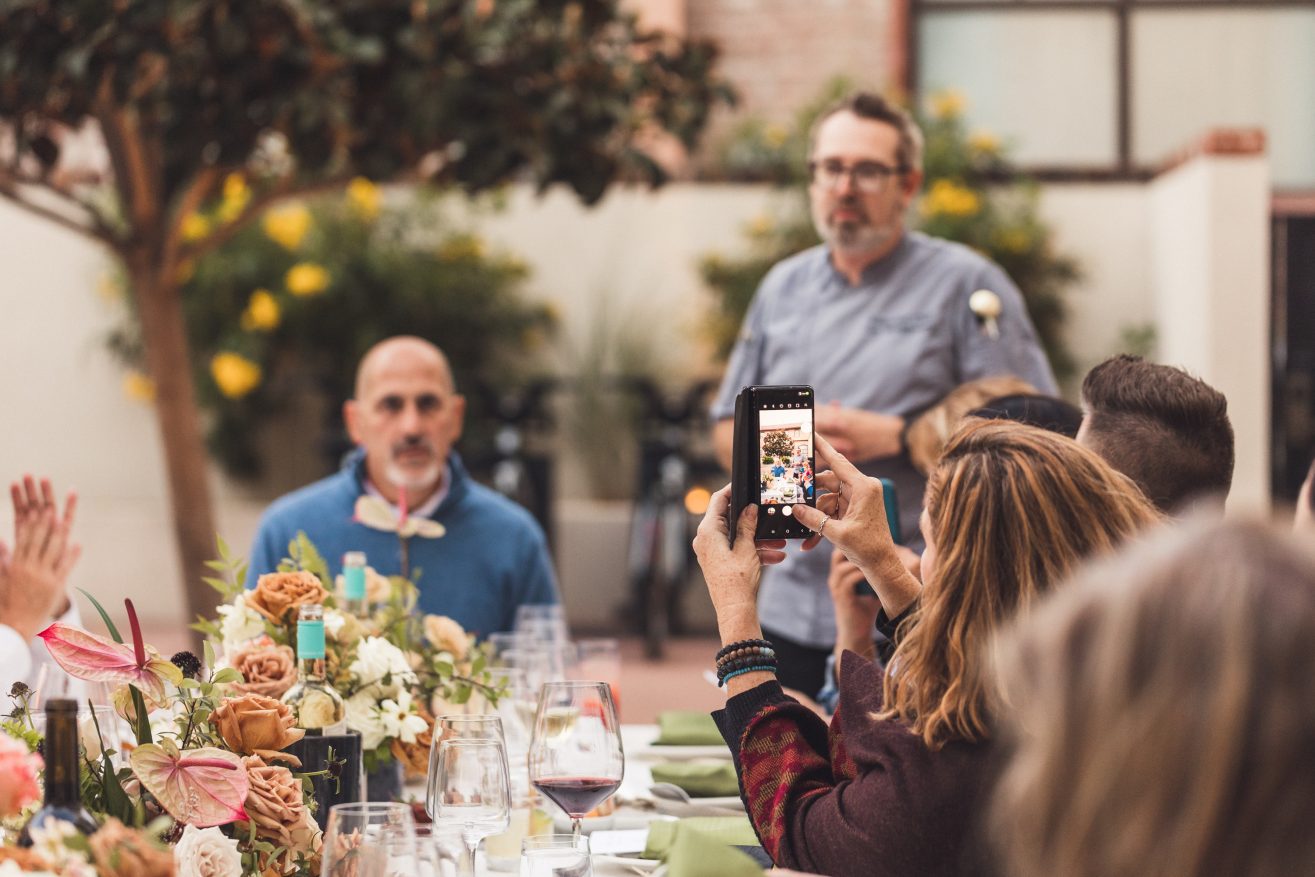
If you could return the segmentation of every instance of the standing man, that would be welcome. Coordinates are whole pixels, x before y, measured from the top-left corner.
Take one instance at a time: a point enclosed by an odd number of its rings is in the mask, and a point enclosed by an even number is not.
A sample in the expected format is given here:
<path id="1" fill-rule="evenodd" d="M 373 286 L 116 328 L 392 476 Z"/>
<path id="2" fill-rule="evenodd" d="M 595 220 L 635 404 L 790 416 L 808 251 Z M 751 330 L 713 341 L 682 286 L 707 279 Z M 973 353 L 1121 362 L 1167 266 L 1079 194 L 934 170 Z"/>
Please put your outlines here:
<path id="1" fill-rule="evenodd" d="M 1023 378 L 1044 393 L 1055 393 L 1055 382 L 1017 288 L 1000 268 L 966 247 L 905 229 L 905 216 L 922 183 L 922 135 L 909 115 L 878 95 L 857 92 L 821 116 L 812 133 L 809 167 L 811 214 L 822 244 L 778 263 L 765 278 L 751 303 L 714 407 L 714 442 L 723 465 L 730 466 L 735 398 L 742 386 L 768 384 L 812 384 L 816 395 L 815 429 L 867 473 L 892 478 L 898 489 L 903 533 L 917 534 L 924 482 L 908 461 L 901 435 L 907 418 L 931 406 L 961 383 L 989 375 L 1010 374 Z M 783 684 L 812 695 L 821 688 L 825 663 L 836 634 L 827 583 L 827 552 L 793 552 L 780 564 L 765 569 L 759 605 L 765 636 L 775 644 Z M 976 290 L 991 291 L 981 317 L 968 304 Z"/>
<path id="2" fill-rule="evenodd" d="M 558 603 L 557 589 L 543 531 L 525 509 L 471 479 L 452 447 L 462 430 L 466 399 L 456 392 L 452 371 L 441 350 L 419 337 L 399 336 L 382 341 L 366 353 L 358 368 L 354 398 L 344 404 L 344 422 L 358 449 L 339 472 L 277 500 L 263 515 L 251 554 L 246 587 L 254 587 L 259 575 L 275 571 L 297 531 L 305 531 L 336 575 L 345 551 L 364 551 L 371 566 L 384 575 L 401 573 L 400 541 L 396 533 L 370 528 L 354 519 L 356 504 L 361 496 L 378 497 L 390 504 L 394 521 L 405 507 L 407 515 L 437 521 L 446 531 L 439 537 L 416 535 L 408 540 L 409 568 L 420 571 L 419 607 L 422 612 L 447 615 L 481 636 L 512 628 L 519 604 Z"/>

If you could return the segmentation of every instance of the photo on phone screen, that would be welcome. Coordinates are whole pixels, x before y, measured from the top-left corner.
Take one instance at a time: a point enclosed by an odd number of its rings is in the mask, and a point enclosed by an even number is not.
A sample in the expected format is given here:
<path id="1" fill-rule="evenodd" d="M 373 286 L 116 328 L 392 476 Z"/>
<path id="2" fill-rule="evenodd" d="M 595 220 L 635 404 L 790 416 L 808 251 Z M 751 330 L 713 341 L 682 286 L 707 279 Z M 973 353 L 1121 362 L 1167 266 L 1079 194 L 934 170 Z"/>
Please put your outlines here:
<path id="1" fill-rule="evenodd" d="M 813 399 L 811 387 L 754 387 L 754 404 L 758 439 L 756 465 L 759 510 L 758 533 L 759 538 L 805 538 L 812 533 L 794 518 L 793 507 L 798 504 L 815 505 L 814 464 Z"/>

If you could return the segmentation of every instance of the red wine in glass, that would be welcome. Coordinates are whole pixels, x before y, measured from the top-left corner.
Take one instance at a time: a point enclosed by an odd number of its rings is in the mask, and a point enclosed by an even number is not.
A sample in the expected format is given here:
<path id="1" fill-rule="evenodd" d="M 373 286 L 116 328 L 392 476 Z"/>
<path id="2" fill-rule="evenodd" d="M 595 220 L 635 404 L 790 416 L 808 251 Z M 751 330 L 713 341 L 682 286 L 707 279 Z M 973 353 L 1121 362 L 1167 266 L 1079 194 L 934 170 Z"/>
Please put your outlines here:
<path id="1" fill-rule="evenodd" d="M 620 780 L 592 777 L 545 777 L 534 782 L 535 787 L 560 807 L 573 819 L 580 819 L 612 795 L 619 788 Z"/>

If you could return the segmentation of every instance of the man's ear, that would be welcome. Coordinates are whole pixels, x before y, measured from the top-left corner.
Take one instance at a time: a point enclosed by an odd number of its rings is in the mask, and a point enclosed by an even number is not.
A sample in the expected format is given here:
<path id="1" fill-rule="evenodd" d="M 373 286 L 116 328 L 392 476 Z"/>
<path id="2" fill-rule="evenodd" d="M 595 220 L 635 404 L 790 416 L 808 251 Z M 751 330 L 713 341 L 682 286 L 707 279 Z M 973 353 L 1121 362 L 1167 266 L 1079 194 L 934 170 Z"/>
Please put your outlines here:
<path id="1" fill-rule="evenodd" d="M 462 395 L 458 393 L 451 396 L 451 404 L 453 407 L 453 434 L 450 440 L 453 443 L 459 440 L 463 432 L 464 424 L 464 418 L 466 410 L 466 398 Z"/>
<path id="2" fill-rule="evenodd" d="M 359 429 L 358 416 L 359 418 L 359 404 L 353 399 L 349 399 L 343 403 L 343 420 L 349 435 L 354 443 L 358 445 L 362 443 L 358 433 Z"/>
<path id="3" fill-rule="evenodd" d="M 901 178 L 903 185 L 902 193 L 906 207 L 920 193 L 924 179 L 923 170 L 911 169 Z"/>

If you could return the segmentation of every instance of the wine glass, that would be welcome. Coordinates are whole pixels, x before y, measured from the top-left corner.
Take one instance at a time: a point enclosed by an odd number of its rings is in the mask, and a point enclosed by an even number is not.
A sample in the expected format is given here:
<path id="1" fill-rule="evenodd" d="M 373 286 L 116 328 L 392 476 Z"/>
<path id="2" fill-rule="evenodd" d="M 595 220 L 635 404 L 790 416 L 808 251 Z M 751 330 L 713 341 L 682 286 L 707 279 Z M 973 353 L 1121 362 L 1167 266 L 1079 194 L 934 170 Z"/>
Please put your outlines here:
<path id="1" fill-rule="evenodd" d="M 624 776 L 624 758 L 619 725 L 609 686 L 605 683 L 584 681 L 547 682 L 543 687 L 536 715 L 529 754 L 529 770 L 531 783 L 571 817 L 574 835 L 579 836 L 582 817 L 616 792 Z"/>
<path id="2" fill-rule="evenodd" d="M 394 868 L 416 859 L 418 849 L 413 816 L 409 805 L 393 802 L 365 802 L 331 806 L 323 842 L 321 872 L 322 877 L 378 877 L 398 871 L 415 873 L 419 871 L 418 864 L 410 868 Z"/>
<path id="3" fill-rule="evenodd" d="M 506 746 L 501 719 L 495 715 L 482 715 L 451 714 L 437 717 L 433 728 L 426 789 L 426 810 L 432 817 L 434 806 L 432 797 L 434 792 L 439 761 L 438 757 L 440 745 L 446 740 L 459 738 L 496 740 Z"/>
<path id="4" fill-rule="evenodd" d="M 455 737 L 442 741 L 439 745 L 432 792 L 428 797 L 432 809 L 430 814 L 435 823 L 447 827 L 459 827 L 465 847 L 459 866 L 459 874 L 471 877 L 475 874 L 475 853 L 483 837 L 505 831 L 509 825 L 511 796 L 505 747 L 501 740 Z"/>

